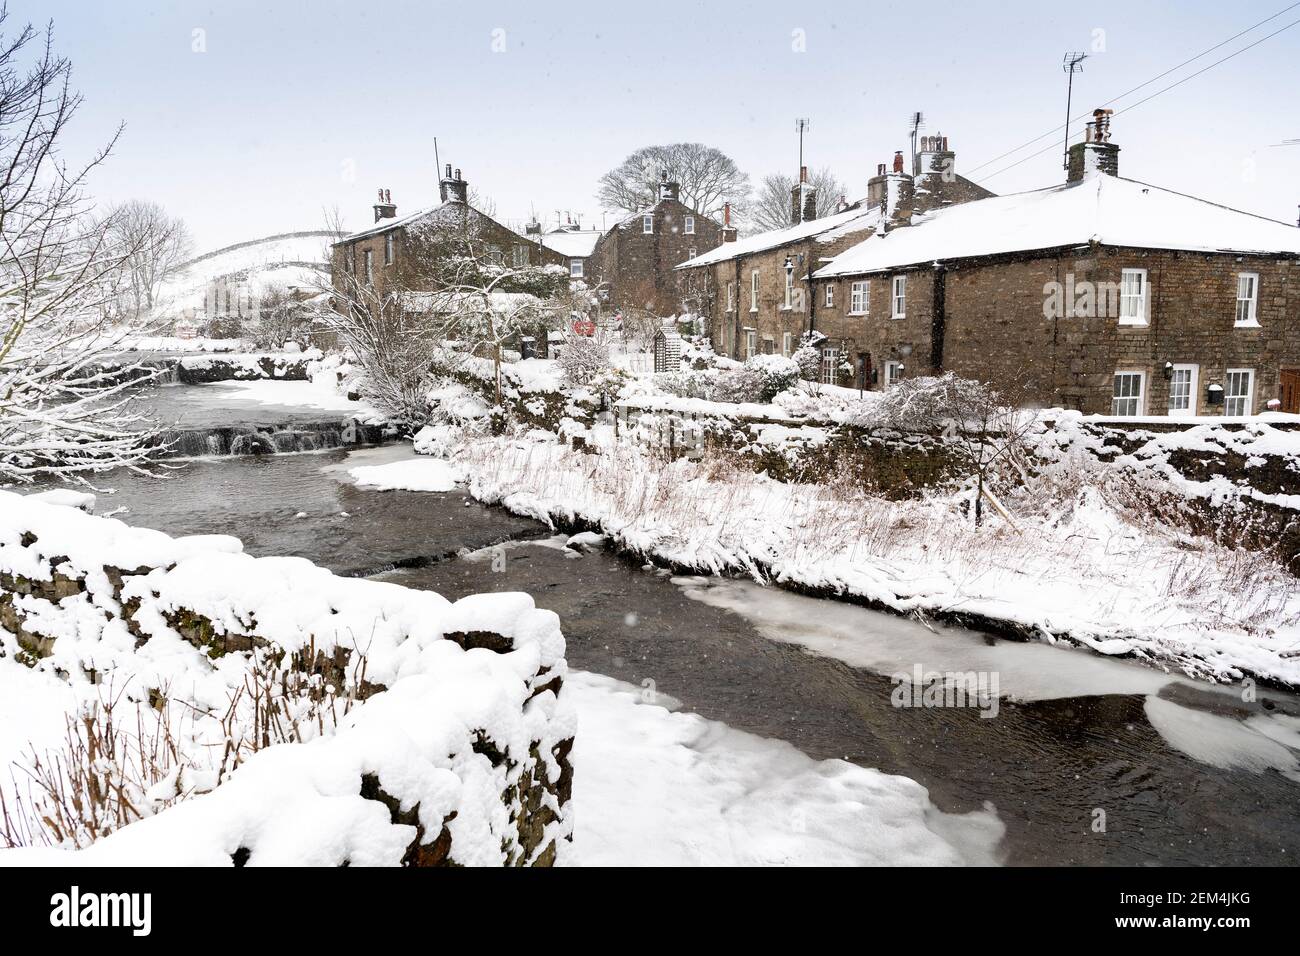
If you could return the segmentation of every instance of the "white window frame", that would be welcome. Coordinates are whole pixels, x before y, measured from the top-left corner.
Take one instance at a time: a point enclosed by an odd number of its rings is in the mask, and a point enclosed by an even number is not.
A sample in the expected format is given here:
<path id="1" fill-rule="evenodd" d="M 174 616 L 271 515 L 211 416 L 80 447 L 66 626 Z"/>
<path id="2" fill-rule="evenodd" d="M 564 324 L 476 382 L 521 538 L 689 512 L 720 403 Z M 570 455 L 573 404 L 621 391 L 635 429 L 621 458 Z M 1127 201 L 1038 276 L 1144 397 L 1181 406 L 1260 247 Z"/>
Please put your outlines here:
<path id="1" fill-rule="evenodd" d="M 764 337 L 762 340 L 763 349 L 762 350 L 762 354 L 775 354 L 775 340 L 771 337 Z"/>
<path id="2" fill-rule="evenodd" d="M 1251 368 L 1230 368 L 1226 370 L 1224 385 L 1224 417 L 1243 417 L 1253 415 L 1253 395 L 1255 383 L 1255 370 Z M 1233 395 L 1231 388 L 1233 377 L 1242 375 L 1246 377 L 1247 388 L 1243 395 Z M 1234 413 L 1230 410 L 1234 401 L 1241 400 L 1240 411 Z"/>
<path id="3" fill-rule="evenodd" d="M 1251 272 L 1239 272 L 1237 276 L 1237 288 L 1235 301 L 1234 322 L 1234 327 L 1259 327 L 1258 314 L 1259 284 L 1259 274 Z M 1250 296 L 1243 298 L 1242 293 L 1242 286 L 1247 280 L 1250 284 Z M 1243 318 L 1243 305 L 1245 314 Z"/>
<path id="4" fill-rule="evenodd" d="M 365 279 L 368 284 L 373 284 L 374 279 L 373 260 L 373 249 L 365 249 L 363 258 Z"/>
<path id="5" fill-rule="evenodd" d="M 835 287 L 834 283 L 827 283 L 825 290 L 825 306 L 832 308 L 835 306 L 835 299 L 834 295 Z"/>
<path id="6" fill-rule="evenodd" d="M 727 282 L 727 300 L 726 311 L 731 312 L 735 311 L 736 299 L 736 282 Z"/>
<path id="7" fill-rule="evenodd" d="M 643 234 L 653 234 L 654 230 L 654 218 L 652 214 L 643 214 L 642 218 Z"/>
<path id="8" fill-rule="evenodd" d="M 689 235 L 695 234 L 695 220 L 694 216 L 688 215 L 684 217 L 684 234 Z"/>
<path id="9" fill-rule="evenodd" d="M 1195 416 L 1198 402 L 1199 372 L 1199 366 L 1195 364 L 1184 363 L 1172 365 L 1170 384 L 1170 390 L 1167 402 L 1167 414 L 1172 417 L 1186 417 Z M 1174 394 L 1173 390 L 1175 377 L 1181 372 L 1188 372 L 1188 406 L 1184 408 L 1176 408 L 1172 405 Z"/>
<path id="10" fill-rule="evenodd" d="M 759 311 L 758 303 L 759 283 L 759 270 L 751 270 L 751 277 L 750 300 L 751 302 L 749 312 L 754 313 Z"/>
<path id="11" fill-rule="evenodd" d="M 570 261 L 570 278 L 584 278 L 585 262 L 583 258 L 572 258 Z"/>
<path id="12" fill-rule="evenodd" d="M 794 289 L 793 274 L 793 269 L 784 270 L 784 302 L 782 308 L 788 312 L 793 306 L 793 293 Z"/>
<path id="13" fill-rule="evenodd" d="M 1111 416 L 1116 417 L 1139 417 L 1145 415 L 1146 387 L 1146 371 L 1130 369 L 1116 369 L 1112 379 L 1112 397 Z M 1115 387 L 1121 376 L 1126 377 L 1136 377 L 1138 388 L 1137 393 L 1119 396 L 1115 394 Z M 1133 402 L 1133 411 L 1129 412 L 1120 410 L 1119 402 Z"/>
<path id="14" fill-rule="evenodd" d="M 528 268 L 530 265 L 530 255 L 528 246 L 516 244 L 513 248 L 512 254 L 513 258 L 513 267 L 517 269 Z"/>
<path id="15" fill-rule="evenodd" d="M 385 235 L 385 246 L 384 265 L 391 265 L 395 260 L 395 234 L 391 231 Z"/>
<path id="16" fill-rule="evenodd" d="M 822 384 L 836 385 L 841 352 L 839 348 L 828 347 L 821 350 L 820 379 Z"/>
<path id="17" fill-rule="evenodd" d="M 745 341 L 745 353 L 744 357 L 746 360 L 754 356 L 757 352 L 758 343 L 757 336 L 757 330 L 752 327 L 746 327 L 743 329 Z"/>
<path id="18" fill-rule="evenodd" d="M 905 365 L 902 361 L 896 360 L 887 360 L 884 364 L 884 386 L 887 388 L 894 386 L 904 377 Z"/>
<path id="19" fill-rule="evenodd" d="M 850 302 L 849 315 L 864 315 L 868 314 L 870 302 L 870 280 L 853 281 L 850 288 Z"/>
<path id="20" fill-rule="evenodd" d="M 793 334 L 790 332 L 783 332 L 782 337 L 782 354 L 786 357 L 791 357 L 793 350 Z"/>
<path id="21" fill-rule="evenodd" d="M 1121 272 L 1118 325 L 1144 326 L 1149 325 L 1150 287 L 1147 269 L 1125 268 Z M 1128 291 L 1128 283 L 1130 279 L 1137 279 L 1140 283 L 1141 292 L 1136 293 Z M 1136 303 L 1136 307 L 1131 307 L 1131 303 Z"/>
<path id="22" fill-rule="evenodd" d="M 697 247 L 688 247 L 688 260 L 696 258 L 697 253 Z"/>
<path id="23" fill-rule="evenodd" d="M 892 278 L 891 291 L 891 319 L 904 319 L 906 315 L 906 275 L 897 275 Z"/>

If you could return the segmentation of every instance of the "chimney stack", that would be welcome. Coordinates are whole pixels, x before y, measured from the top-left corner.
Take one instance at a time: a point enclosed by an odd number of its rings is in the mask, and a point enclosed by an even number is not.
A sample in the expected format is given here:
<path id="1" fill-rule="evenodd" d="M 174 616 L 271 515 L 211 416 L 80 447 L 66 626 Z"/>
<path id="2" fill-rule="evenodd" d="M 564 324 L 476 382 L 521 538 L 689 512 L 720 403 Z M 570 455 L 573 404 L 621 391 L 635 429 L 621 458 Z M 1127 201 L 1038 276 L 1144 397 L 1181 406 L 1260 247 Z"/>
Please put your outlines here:
<path id="1" fill-rule="evenodd" d="M 391 219 L 396 217 L 396 207 L 391 200 L 391 194 L 389 190 L 383 188 L 379 188 L 377 202 L 373 205 L 374 215 L 374 221 L 377 222 L 381 219 Z"/>
<path id="2" fill-rule="evenodd" d="M 678 201 L 679 195 L 680 183 L 669 181 L 667 171 L 661 172 L 661 180 L 659 186 L 659 201 L 663 201 L 667 200 Z"/>
<path id="3" fill-rule="evenodd" d="M 816 190 L 808 182 L 808 173 L 807 166 L 801 166 L 799 181 L 793 188 L 791 194 L 791 224 L 796 225 L 816 218 Z"/>
<path id="4" fill-rule="evenodd" d="M 467 205 L 468 197 L 468 182 L 462 179 L 461 169 L 452 170 L 451 164 L 446 164 L 443 177 L 440 183 L 440 197 L 443 202 L 457 202 Z"/>
<path id="5" fill-rule="evenodd" d="M 721 232 L 722 242 L 734 242 L 737 238 L 737 229 L 731 225 L 731 206 L 730 202 L 725 202 L 723 211 L 724 215 Z"/>
<path id="6" fill-rule="evenodd" d="M 1099 174 L 1118 176 L 1118 158 L 1119 146 L 1110 141 L 1110 117 L 1113 111 L 1108 109 L 1095 109 L 1093 113 L 1094 120 L 1086 125 L 1084 141 L 1070 146 L 1068 157 L 1067 183 L 1078 182 Z"/>
<path id="7" fill-rule="evenodd" d="M 877 164 L 877 174 L 868 181 L 866 205 L 878 207 L 886 220 L 882 232 L 895 225 L 904 225 L 909 222 L 915 206 L 915 188 L 913 176 L 905 172 L 902 151 L 896 151 L 892 164 Z"/>

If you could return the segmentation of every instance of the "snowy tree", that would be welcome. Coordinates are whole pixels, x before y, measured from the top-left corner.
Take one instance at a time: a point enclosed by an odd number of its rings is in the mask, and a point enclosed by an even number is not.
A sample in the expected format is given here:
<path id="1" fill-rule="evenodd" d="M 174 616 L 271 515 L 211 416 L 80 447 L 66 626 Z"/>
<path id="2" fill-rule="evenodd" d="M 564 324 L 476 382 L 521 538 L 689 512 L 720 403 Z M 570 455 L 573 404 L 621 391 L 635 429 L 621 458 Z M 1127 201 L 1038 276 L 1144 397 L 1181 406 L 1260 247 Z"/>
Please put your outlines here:
<path id="1" fill-rule="evenodd" d="M 779 173 L 773 173 L 763 178 L 748 212 L 749 223 L 757 231 L 781 229 L 790 227 L 792 216 L 792 191 L 796 183 L 794 177 Z M 809 184 L 816 189 L 815 200 L 815 218 L 833 214 L 839 201 L 846 193 L 845 187 L 828 168 L 823 167 L 809 172 Z"/>
<path id="2" fill-rule="evenodd" d="M 114 208 L 107 221 L 111 239 L 118 247 L 129 251 L 121 263 L 121 281 L 126 312 L 134 318 L 144 317 L 154 309 L 158 292 L 166 275 L 184 261 L 192 251 L 190 238 L 183 220 L 168 214 L 164 208 L 155 202 L 143 200 L 131 200 Z"/>
<path id="3" fill-rule="evenodd" d="M 146 371 L 135 365 L 106 372 L 105 363 L 130 327 L 114 326 L 112 304 L 122 292 L 124 265 L 141 252 L 136 240 L 125 238 L 114 215 L 96 217 L 84 189 L 89 176 L 106 158 L 118 135 L 82 165 L 70 165 L 63 155 L 64 134 L 82 99 L 70 86 L 70 62 L 54 54 L 52 29 L 40 33 L 28 24 L 15 34 L 7 32 L 7 11 L 0 10 L 0 250 L 0 476 L 9 481 L 30 481 L 43 476 L 86 482 L 86 475 L 118 466 L 138 468 L 154 453 L 155 433 L 130 407 L 126 389 Z"/>
<path id="4" fill-rule="evenodd" d="M 750 189 L 749 178 L 728 155 L 715 148 L 698 143 L 675 143 L 643 147 L 630 154 L 619 166 L 603 175 L 599 181 L 597 197 L 604 208 L 632 212 L 652 206 L 658 199 L 657 190 L 662 175 L 680 184 L 679 199 L 698 214 L 718 218 L 725 200 L 731 202 L 733 215 L 742 216 Z"/>
<path id="5" fill-rule="evenodd" d="M 984 499 L 1009 520 L 1007 512 L 988 487 L 996 467 L 1004 463 L 1015 464 L 1024 448 L 1026 435 L 1035 427 L 1036 415 L 1021 408 L 1025 392 L 1021 384 L 999 391 L 980 381 L 961 378 L 949 371 L 941 375 L 904 379 L 886 390 L 862 423 L 875 427 L 887 427 L 902 430 L 940 433 L 965 473 L 974 483 L 973 518 L 977 527 L 982 521 Z"/>

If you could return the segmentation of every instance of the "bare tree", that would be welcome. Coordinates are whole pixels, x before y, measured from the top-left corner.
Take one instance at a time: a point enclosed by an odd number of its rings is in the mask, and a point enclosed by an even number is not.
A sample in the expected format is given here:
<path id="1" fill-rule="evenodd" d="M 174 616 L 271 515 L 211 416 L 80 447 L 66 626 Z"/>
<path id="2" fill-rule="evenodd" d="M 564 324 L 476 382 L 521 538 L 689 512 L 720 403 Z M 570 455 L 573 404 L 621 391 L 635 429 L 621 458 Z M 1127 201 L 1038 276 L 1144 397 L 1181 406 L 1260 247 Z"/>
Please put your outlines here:
<path id="1" fill-rule="evenodd" d="M 70 87 L 70 62 L 54 54 L 52 28 L 42 34 L 27 24 L 14 35 L 6 31 L 7 11 L 0 8 L 0 477 L 24 483 L 46 475 L 85 482 L 85 474 L 120 466 L 139 468 L 154 452 L 154 432 L 128 406 L 127 388 L 146 371 L 137 365 L 107 371 L 105 362 L 129 327 L 113 326 L 110 304 L 120 295 L 122 267 L 139 249 L 121 241 L 113 217 L 94 217 L 84 189 L 89 174 L 105 160 L 120 131 L 82 166 L 70 166 L 60 153 L 61 140 L 82 99 Z"/>
<path id="2" fill-rule="evenodd" d="M 192 244 L 184 221 L 170 215 L 156 202 L 136 199 L 123 203 L 112 210 L 107 221 L 111 240 L 121 249 L 130 250 L 121 263 L 122 282 L 128 313 L 135 319 L 152 313 L 158 292 L 165 277 L 190 255 Z"/>
<path id="3" fill-rule="evenodd" d="M 725 201 L 731 202 L 734 217 L 742 216 L 750 191 L 749 178 L 731 158 L 716 148 L 697 143 L 676 143 L 644 147 L 632 153 L 617 167 L 600 177 L 597 197 L 604 208 L 626 210 L 632 212 L 649 207 L 657 200 L 658 185 L 663 175 L 680 184 L 679 198 L 696 213 L 717 218 Z"/>
<path id="4" fill-rule="evenodd" d="M 748 212 L 748 222 L 757 231 L 762 231 L 786 228 L 792 224 L 792 192 L 796 182 L 794 177 L 780 173 L 773 173 L 763 178 Z M 833 213 L 840 199 L 845 196 L 845 187 L 828 168 L 823 167 L 809 172 L 809 184 L 815 188 L 815 217 L 820 217 Z"/>
<path id="5" fill-rule="evenodd" d="M 960 378 L 950 371 L 942 375 L 904 379 L 887 390 L 862 424 L 895 428 L 902 431 L 939 433 L 965 472 L 975 483 L 972 513 L 976 526 L 981 524 L 985 498 L 1010 522 L 1010 516 L 989 487 L 991 477 L 1001 464 L 1017 465 L 1027 434 L 1036 426 L 1036 414 L 1022 408 L 1025 392 L 1020 383 L 1000 392 L 984 382 Z"/>

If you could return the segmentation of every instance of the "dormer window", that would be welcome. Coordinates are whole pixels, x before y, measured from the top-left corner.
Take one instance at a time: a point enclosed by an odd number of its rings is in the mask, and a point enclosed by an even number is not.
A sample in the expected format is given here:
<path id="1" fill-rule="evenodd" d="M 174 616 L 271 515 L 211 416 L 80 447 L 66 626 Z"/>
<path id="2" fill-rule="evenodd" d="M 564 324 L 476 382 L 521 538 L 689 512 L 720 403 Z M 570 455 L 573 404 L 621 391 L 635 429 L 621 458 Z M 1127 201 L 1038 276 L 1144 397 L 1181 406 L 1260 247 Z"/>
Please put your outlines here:
<path id="1" fill-rule="evenodd" d="M 647 214 L 642 217 L 643 234 L 653 234 L 654 228 L 654 219 L 653 215 Z"/>

